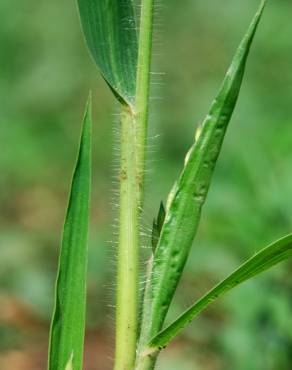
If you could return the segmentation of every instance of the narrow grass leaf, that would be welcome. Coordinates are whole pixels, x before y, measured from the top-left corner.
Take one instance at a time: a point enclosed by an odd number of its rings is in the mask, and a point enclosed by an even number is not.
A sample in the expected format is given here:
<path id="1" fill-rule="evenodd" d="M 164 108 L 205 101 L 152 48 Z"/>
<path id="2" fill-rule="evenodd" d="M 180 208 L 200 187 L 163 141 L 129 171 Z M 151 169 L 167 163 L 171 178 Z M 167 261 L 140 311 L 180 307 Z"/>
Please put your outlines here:
<path id="1" fill-rule="evenodd" d="M 218 298 L 245 281 L 250 279 L 292 256 L 292 234 L 289 234 L 263 249 L 258 253 L 252 257 L 235 271 L 210 291 L 187 310 L 176 320 L 169 326 L 152 339 L 149 345 L 150 351 L 155 351 L 163 348 L 191 321 Z"/>
<path id="2" fill-rule="evenodd" d="M 198 227 L 202 207 L 205 201 L 216 162 L 218 157 L 228 124 L 230 120 L 238 97 L 251 44 L 255 34 L 264 6 L 263 1 L 253 20 L 236 53 L 218 94 L 212 104 L 208 114 L 196 135 L 196 140 L 186 157 L 184 169 L 169 196 L 166 209 L 166 216 L 154 257 L 154 263 L 152 280 L 153 294 L 150 335 L 154 336 L 161 328 L 183 270 L 187 257 Z"/>
<path id="3" fill-rule="evenodd" d="M 102 75 L 118 98 L 129 105 L 133 104 L 136 87 L 137 57 L 137 33 L 133 2 L 132 0 L 78 0 L 78 6 L 84 34 L 88 47 Z"/>
<path id="4" fill-rule="evenodd" d="M 84 119 L 83 127 L 78 158 L 72 181 L 71 192 L 64 226 L 57 281 L 56 284 L 56 292 L 55 307 L 52 320 L 50 337 L 49 360 L 48 370 L 82 370 L 85 323 L 86 287 L 87 261 L 87 253 L 89 210 L 91 175 L 91 99 L 89 98 Z"/>

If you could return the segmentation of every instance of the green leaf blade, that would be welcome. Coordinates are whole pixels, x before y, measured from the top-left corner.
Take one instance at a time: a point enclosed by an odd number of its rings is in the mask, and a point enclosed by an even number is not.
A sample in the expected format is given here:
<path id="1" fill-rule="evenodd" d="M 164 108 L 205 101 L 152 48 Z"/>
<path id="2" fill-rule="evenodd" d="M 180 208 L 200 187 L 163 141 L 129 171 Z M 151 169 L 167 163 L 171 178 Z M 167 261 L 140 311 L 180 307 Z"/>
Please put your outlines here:
<path id="1" fill-rule="evenodd" d="M 152 280 L 153 284 L 152 319 L 149 335 L 154 336 L 161 328 L 181 275 L 200 221 L 201 210 L 206 198 L 217 159 L 219 155 L 226 131 L 238 97 L 251 44 L 263 11 L 265 1 L 263 1 L 237 51 L 219 92 L 211 107 L 210 111 L 196 135 L 196 139 L 187 156 L 184 168 L 178 181 L 174 186 L 168 198 L 166 216 L 154 258 L 154 263 Z"/>
<path id="2" fill-rule="evenodd" d="M 92 56 L 101 73 L 119 100 L 123 101 L 129 105 L 133 105 L 136 88 L 137 58 L 138 54 L 136 23 L 134 13 L 133 0 L 78 0 L 78 7 L 83 30 L 87 45 Z"/>
<path id="3" fill-rule="evenodd" d="M 175 321 L 151 340 L 148 351 L 149 353 L 154 352 L 163 348 L 191 321 L 196 317 L 214 301 L 242 283 L 252 278 L 276 265 L 292 256 L 292 234 L 290 234 L 273 243 L 259 252 L 248 260 L 230 275 L 210 291 L 187 310 Z"/>
<path id="4" fill-rule="evenodd" d="M 87 255 L 90 192 L 91 182 L 91 128 L 92 124 L 91 113 L 91 98 L 89 98 L 84 119 L 78 158 L 73 177 L 70 196 L 63 230 L 63 234 L 56 288 L 55 306 L 52 319 L 50 338 L 48 370 L 82 370 L 85 323 L 86 291 Z"/>

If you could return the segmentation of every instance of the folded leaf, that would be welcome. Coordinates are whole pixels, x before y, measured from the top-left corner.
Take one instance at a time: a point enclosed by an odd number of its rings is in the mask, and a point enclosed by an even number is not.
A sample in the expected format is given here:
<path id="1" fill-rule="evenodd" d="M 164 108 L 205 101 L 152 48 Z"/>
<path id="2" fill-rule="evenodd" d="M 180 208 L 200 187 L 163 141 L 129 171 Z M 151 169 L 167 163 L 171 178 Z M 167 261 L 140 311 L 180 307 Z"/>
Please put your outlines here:
<path id="1" fill-rule="evenodd" d="M 199 300 L 169 326 L 152 339 L 146 352 L 154 352 L 165 347 L 177 334 L 181 330 L 191 321 L 212 303 L 217 299 L 238 285 L 250 279 L 292 256 L 292 234 L 289 234 L 263 249 L 240 267 Z"/>
<path id="2" fill-rule="evenodd" d="M 167 204 L 165 220 L 155 253 L 152 281 L 152 307 L 150 331 L 150 335 L 154 336 L 161 328 L 181 275 L 200 220 L 201 209 L 205 201 L 216 162 L 218 157 L 228 124 L 232 115 L 239 93 L 251 44 L 264 7 L 263 1 L 236 53 L 218 94 L 214 101 L 208 114 L 197 133 L 195 142 L 187 155 L 184 168 L 177 182 L 170 193 Z"/>
<path id="3" fill-rule="evenodd" d="M 136 87 L 137 57 L 137 33 L 132 0 L 78 0 L 78 4 L 81 21 L 85 38 L 89 49 L 102 75 L 118 98 L 130 105 L 134 103 L 134 98 Z"/>
<path id="4" fill-rule="evenodd" d="M 56 289 L 55 307 L 52 320 L 50 337 L 49 360 L 48 370 L 82 370 L 84 334 L 85 327 L 86 284 L 87 264 L 87 250 L 88 230 L 91 170 L 91 99 L 89 99 L 85 115 L 78 158 L 72 182 L 70 198 L 64 226 Z"/>

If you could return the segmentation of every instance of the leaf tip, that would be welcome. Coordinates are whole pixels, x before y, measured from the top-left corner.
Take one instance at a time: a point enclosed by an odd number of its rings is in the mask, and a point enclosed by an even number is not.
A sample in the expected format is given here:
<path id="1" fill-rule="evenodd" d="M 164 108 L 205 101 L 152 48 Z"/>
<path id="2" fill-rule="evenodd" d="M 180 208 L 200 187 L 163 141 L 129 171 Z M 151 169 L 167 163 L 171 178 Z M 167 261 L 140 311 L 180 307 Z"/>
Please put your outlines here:
<path id="1" fill-rule="evenodd" d="M 91 114 L 92 110 L 92 90 L 89 90 L 87 101 L 86 106 L 86 112 Z"/>

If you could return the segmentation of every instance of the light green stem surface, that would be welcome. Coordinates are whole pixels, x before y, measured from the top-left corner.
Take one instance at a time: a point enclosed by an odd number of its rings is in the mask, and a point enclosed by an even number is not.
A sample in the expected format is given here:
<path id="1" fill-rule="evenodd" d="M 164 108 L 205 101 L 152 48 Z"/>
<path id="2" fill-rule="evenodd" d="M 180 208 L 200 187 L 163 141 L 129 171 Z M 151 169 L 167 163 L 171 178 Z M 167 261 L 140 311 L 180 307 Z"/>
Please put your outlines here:
<path id="1" fill-rule="evenodd" d="M 141 192 L 140 197 L 142 206 L 143 196 L 145 165 L 145 159 L 147 140 L 148 114 L 149 110 L 149 100 L 150 78 L 151 59 L 152 53 L 153 14 L 153 0 L 142 0 L 141 3 L 140 28 L 139 38 L 138 59 L 138 64 L 136 88 L 136 103 L 135 108 L 137 144 L 137 161 L 139 168 L 138 172 L 140 188 Z"/>
<path id="2" fill-rule="evenodd" d="M 142 353 L 140 354 L 136 365 L 135 370 L 151 370 L 155 369 L 155 367 L 159 353 L 160 353 L 159 349 L 158 351 L 154 351 L 147 353 Z"/>
<path id="3" fill-rule="evenodd" d="M 116 324 L 116 345 L 115 370 L 132 370 L 135 360 L 137 333 L 137 315 L 138 293 L 138 257 L 139 235 L 139 188 L 137 178 L 136 145 L 135 130 L 135 122 L 131 113 L 125 106 L 121 114 L 121 159 L 120 182 L 120 230 L 119 237 L 117 289 Z"/>
<path id="4" fill-rule="evenodd" d="M 139 271 L 138 267 L 139 255 L 139 218 L 143 204 L 144 192 L 144 181 L 149 103 L 150 70 L 152 47 L 153 7 L 153 0 L 141 0 L 141 15 L 139 39 L 138 64 L 135 103 L 134 107 L 123 107 L 121 118 L 121 161 L 120 184 L 120 225 L 118 259 L 116 326 L 116 343 L 115 370 L 133 370 L 135 365 L 138 327 L 138 281 Z"/>

